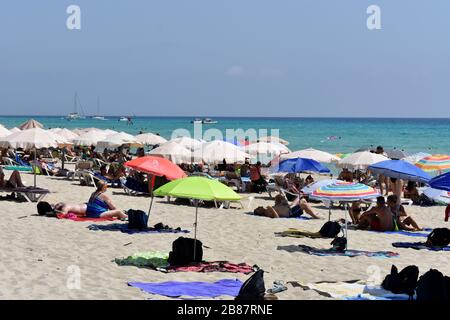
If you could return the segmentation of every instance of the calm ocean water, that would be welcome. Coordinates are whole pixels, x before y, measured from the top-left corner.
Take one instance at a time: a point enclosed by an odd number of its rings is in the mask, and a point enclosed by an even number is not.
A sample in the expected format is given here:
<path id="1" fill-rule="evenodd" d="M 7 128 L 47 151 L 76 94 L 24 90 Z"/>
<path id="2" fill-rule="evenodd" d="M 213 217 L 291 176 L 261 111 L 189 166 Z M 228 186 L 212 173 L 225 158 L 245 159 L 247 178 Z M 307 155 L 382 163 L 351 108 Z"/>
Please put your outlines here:
<path id="1" fill-rule="evenodd" d="M 334 153 L 341 152 L 352 152 L 363 146 L 374 146 L 381 145 L 386 149 L 393 148 L 402 149 L 409 152 L 450 153 L 450 119 L 380 119 L 358 118 L 229 118 L 222 117 L 213 119 L 219 123 L 202 126 L 204 130 L 212 128 L 221 130 L 224 134 L 226 129 L 267 129 L 269 134 L 271 129 L 278 129 L 280 136 L 290 142 L 289 149 L 296 150 L 311 147 Z M 138 117 L 133 119 L 133 125 L 129 125 L 125 122 L 119 122 L 117 117 L 104 120 L 84 119 L 69 121 L 62 117 L 32 116 L 37 120 L 44 124 L 46 128 L 65 127 L 70 129 L 74 128 L 89 127 L 108 128 L 129 133 L 136 134 L 140 131 L 158 133 L 166 138 L 170 138 L 174 129 L 183 128 L 193 133 L 194 125 L 189 122 L 194 118 L 188 117 Z M 9 128 L 19 125 L 31 117 L 0 116 L 0 123 Z"/>

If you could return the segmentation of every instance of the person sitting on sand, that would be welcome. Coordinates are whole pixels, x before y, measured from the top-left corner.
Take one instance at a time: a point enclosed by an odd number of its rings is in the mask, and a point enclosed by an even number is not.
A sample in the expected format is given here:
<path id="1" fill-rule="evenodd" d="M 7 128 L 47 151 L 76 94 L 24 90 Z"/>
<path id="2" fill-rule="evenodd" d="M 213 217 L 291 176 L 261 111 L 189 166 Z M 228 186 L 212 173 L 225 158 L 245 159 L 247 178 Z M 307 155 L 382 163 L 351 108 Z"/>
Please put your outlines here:
<path id="1" fill-rule="evenodd" d="M 291 208 L 287 199 L 283 195 L 279 194 L 275 197 L 275 205 L 266 207 L 259 207 L 254 210 L 254 213 L 257 215 L 266 216 L 272 218 L 284 218 L 297 217 L 301 215 L 305 212 L 310 215 L 314 218 L 319 220 L 319 217 L 313 213 L 312 209 L 306 201 L 307 200 L 301 199 L 297 205 Z"/>
<path id="2" fill-rule="evenodd" d="M 356 202 L 352 202 L 352 204 L 349 209 L 349 214 L 352 220 L 352 223 L 356 225 L 359 223 L 360 215 L 362 211 L 361 205 L 361 201 L 354 201 Z"/>
<path id="3" fill-rule="evenodd" d="M 106 182 L 99 180 L 96 184 L 97 188 L 95 192 L 92 193 L 86 206 L 86 216 L 90 218 L 109 218 L 116 217 L 122 219 L 126 218 L 127 216 L 124 212 L 118 209 L 113 203 L 109 196 L 104 193 L 107 191 L 108 186 Z"/>
<path id="4" fill-rule="evenodd" d="M 407 185 L 404 190 L 403 192 L 404 198 L 410 199 L 412 200 L 414 204 L 416 204 L 420 203 L 420 196 L 417 188 L 417 184 L 413 181 L 408 181 Z"/>
<path id="5" fill-rule="evenodd" d="M 22 181 L 19 171 L 15 170 L 12 173 L 9 179 L 5 181 L 5 175 L 1 166 L 0 167 L 0 188 L 9 189 L 11 189 L 21 187 L 25 187 L 25 186 Z"/>
<path id="6" fill-rule="evenodd" d="M 313 183 L 314 183 L 314 178 L 310 175 L 308 175 L 305 180 L 305 185 L 307 186 Z"/>
<path id="7" fill-rule="evenodd" d="M 391 211 L 399 229 L 407 231 L 422 231 L 423 229 L 419 227 L 415 220 L 410 216 L 408 216 L 403 205 L 398 206 L 398 197 L 395 195 L 390 195 L 387 199 L 387 204 Z"/>
<path id="8" fill-rule="evenodd" d="M 367 211 L 360 216 L 359 221 L 357 226 L 359 229 L 377 231 L 394 231 L 394 224 L 393 215 L 389 207 L 386 205 L 384 197 L 380 196 L 381 197 L 377 197 L 377 206 Z"/>

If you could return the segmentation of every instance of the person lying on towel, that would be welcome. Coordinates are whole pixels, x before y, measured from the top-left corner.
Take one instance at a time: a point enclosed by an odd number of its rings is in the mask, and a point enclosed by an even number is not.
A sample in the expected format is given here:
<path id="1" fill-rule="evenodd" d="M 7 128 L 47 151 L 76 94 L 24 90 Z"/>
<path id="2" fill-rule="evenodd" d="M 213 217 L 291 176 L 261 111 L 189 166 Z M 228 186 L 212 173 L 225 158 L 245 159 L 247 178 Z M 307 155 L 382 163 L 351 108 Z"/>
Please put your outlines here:
<path id="1" fill-rule="evenodd" d="M 298 200 L 298 204 L 291 208 L 286 198 L 283 195 L 279 194 L 275 198 L 275 205 L 266 207 L 259 207 L 254 210 L 254 215 L 266 216 L 272 218 L 282 218 L 299 217 L 305 212 L 315 219 L 320 219 L 312 210 L 312 209 L 305 199 Z"/>
<path id="2" fill-rule="evenodd" d="M 5 175 L 3 170 L 1 166 L 0 167 L 0 188 L 7 189 L 12 189 L 20 187 L 25 187 L 25 186 L 22 181 L 19 171 L 15 170 L 12 173 L 9 179 L 7 180 L 5 179 Z"/>

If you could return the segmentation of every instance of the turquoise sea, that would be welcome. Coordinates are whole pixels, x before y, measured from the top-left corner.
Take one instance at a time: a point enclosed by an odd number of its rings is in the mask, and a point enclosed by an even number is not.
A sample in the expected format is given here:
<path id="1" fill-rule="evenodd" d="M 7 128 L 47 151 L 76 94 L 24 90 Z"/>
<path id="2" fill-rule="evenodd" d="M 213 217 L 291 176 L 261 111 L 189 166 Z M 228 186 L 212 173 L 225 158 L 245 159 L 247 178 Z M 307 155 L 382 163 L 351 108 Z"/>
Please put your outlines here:
<path id="1" fill-rule="evenodd" d="M 238 118 L 216 117 L 217 124 L 203 125 L 203 130 L 214 128 L 220 130 L 225 135 L 225 129 L 267 129 L 270 136 L 272 129 L 278 129 L 280 137 L 289 141 L 289 149 L 296 150 L 311 147 L 334 153 L 341 152 L 345 153 L 352 152 L 361 147 L 382 145 L 386 149 L 395 148 L 404 150 L 408 152 L 450 153 L 450 119 L 404 119 L 358 118 Z M 19 125 L 29 119 L 33 118 L 44 124 L 45 128 L 64 127 L 71 129 L 76 128 L 89 127 L 108 128 L 133 134 L 137 134 L 141 131 L 158 133 L 165 138 L 171 138 L 174 129 L 185 129 L 193 134 L 194 126 L 190 121 L 195 117 L 139 117 L 133 118 L 133 124 L 128 126 L 126 122 L 119 122 L 117 117 L 112 117 L 107 120 L 82 119 L 68 121 L 62 116 L 0 116 L 0 123 L 9 128 Z"/>

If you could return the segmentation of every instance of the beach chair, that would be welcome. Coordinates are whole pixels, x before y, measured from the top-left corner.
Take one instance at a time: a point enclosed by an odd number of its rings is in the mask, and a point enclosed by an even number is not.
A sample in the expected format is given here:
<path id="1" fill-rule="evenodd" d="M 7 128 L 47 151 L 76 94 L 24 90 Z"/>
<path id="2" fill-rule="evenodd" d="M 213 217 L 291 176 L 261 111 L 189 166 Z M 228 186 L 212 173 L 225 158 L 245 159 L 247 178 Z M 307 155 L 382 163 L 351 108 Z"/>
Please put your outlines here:
<path id="1" fill-rule="evenodd" d="M 20 164 L 14 160 L 8 157 L 2 157 L 2 161 L 5 165 L 12 166 L 20 166 Z"/>
<path id="2" fill-rule="evenodd" d="M 96 188 L 96 181 L 98 180 L 102 180 L 95 176 L 95 175 L 92 171 L 88 170 L 79 170 L 77 173 L 79 180 L 81 185 L 92 186 L 95 188 Z"/>
<path id="3" fill-rule="evenodd" d="M 128 179 L 126 177 L 122 177 L 121 176 L 120 181 L 125 193 L 128 195 L 133 196 L 143 195 L 150 196 L 150 193 L 148 192 L 144 192 L 140 190 L 133 189 L 133 188 L 132 184 L 128 183 L 127 182 Z"/>
<path id="4" fill-rule="evenodd" d="M 45 196 L 49 194 L 50 192 L 49 190 L 41 188 L 35 187 L 20 187 L 18 188 L 0 188 L 0 192 L 7 193 L 16 193 L 21 195 L 29 202 L 39 202 L 43 200 Z"/>
<path id="5" fill-rule="evenodd" d="M 93 158 L 92 160 L 94 164 L 94 167 L 99 169 L 100 168 L 104 165 L 108 165 L 110 164 L 102 160 L 97 158 Z"/>
<path id="6" fill-rule="evenodd" d="M 81 161 L 81 159 L 77 156 L 72 156 L 65 154 L 64 155 L 64 162 L 67 164 L 75 164 L 79 161 Z"/>

